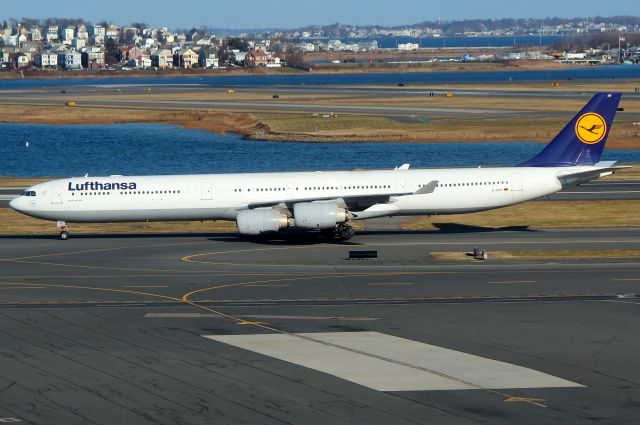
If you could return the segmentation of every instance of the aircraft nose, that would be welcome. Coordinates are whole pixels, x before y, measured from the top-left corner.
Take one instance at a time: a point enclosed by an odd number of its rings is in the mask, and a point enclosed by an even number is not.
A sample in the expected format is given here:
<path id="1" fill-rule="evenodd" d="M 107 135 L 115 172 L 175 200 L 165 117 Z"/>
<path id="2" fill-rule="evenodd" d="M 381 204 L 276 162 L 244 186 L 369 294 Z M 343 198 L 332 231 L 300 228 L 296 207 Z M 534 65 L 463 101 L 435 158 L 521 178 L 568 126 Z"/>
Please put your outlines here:
<path id="1" fill-rule="evenodd" d="M 12 199 L 9 203 L 9 206 L 13 209 L 20 212 L 24 210 L 23 206 L 22 197 Z"/>

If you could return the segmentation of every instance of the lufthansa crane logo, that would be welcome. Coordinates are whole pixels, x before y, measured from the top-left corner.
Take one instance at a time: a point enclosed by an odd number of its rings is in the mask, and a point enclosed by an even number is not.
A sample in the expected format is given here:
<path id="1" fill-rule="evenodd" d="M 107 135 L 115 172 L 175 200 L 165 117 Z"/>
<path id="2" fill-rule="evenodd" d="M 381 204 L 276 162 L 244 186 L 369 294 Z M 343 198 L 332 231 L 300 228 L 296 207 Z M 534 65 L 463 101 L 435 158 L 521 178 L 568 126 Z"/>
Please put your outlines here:
<path id="1" fill-rule="evenodd" d="M 579 117 L 575 125 L 575 132 L 579 140 L 587 144 L 595 144 L 601 141 L 605 137 L 607 130 L 606 122 L 602 116 L 596 113 L 590 112 Z"/>

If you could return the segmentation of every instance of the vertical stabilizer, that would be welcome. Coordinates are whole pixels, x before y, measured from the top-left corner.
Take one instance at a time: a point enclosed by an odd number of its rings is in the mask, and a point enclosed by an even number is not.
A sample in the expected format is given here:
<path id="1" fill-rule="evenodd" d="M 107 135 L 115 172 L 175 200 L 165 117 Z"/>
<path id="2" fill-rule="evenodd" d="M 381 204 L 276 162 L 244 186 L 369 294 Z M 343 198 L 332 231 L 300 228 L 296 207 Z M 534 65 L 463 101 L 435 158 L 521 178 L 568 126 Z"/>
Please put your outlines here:
<path id="1" fill-rule="evenodd" d="M 598 162 L 611 129 L 617 108 L 621 98 L 621 93 L 597 93 L 561 131 L 540 153 L 520 166 L 543 167 L 585 165 L 592 165 Z"/>

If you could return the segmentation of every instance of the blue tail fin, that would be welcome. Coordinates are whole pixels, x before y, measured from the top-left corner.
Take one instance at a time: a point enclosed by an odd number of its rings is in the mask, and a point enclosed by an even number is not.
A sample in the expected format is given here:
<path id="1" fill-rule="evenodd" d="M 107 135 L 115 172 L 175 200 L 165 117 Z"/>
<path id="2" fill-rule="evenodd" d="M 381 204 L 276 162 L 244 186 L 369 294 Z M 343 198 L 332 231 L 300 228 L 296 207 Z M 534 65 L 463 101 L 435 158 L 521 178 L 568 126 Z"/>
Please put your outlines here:
<path id="1" fill-rule="evenodd" d="M 621 93 L 597 93 L 561 131 L 540 153 L 520 166 L 535 167 L 545 167 L 583 165 L 592 165 L 598 162 L 611 129 L 616 111 L 621 97 Z"/>

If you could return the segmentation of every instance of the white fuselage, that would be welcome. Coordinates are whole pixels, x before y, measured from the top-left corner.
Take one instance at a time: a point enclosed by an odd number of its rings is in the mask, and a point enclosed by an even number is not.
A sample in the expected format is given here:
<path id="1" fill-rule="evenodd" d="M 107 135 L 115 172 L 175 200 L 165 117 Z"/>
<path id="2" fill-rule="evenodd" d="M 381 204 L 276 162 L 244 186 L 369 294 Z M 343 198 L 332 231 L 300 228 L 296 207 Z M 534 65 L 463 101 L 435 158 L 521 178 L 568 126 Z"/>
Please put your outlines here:
<path id="1" fill-rule="evenodd" d="M 291 205 L 300 202 L 344 201 L 355 220 L 386 216 L 464 213 L 498 208 L 538 198 L 558 191 L 563 188 L 557 177 L 560 173 L 590 169 L 584 167 L 530 167 L 372 170 L 363 171 L 293 172 L 248 174 L 218 174 L 159 176 L 123 176 L 71 178 L 55 180 L 30 187 L 31 195 L 18 197 L 10 205 L 17 210 L 37 218 L 70 222 L 95 222 L 235 219 L 239 211 L 278 205 Z M 419 193 L 421 188 L 431 183 L 435 188 L 426 193 Z"/>

